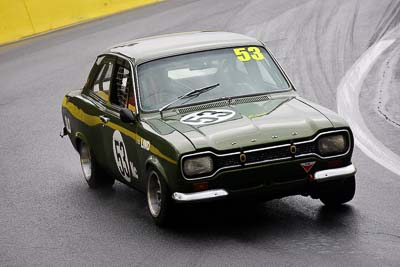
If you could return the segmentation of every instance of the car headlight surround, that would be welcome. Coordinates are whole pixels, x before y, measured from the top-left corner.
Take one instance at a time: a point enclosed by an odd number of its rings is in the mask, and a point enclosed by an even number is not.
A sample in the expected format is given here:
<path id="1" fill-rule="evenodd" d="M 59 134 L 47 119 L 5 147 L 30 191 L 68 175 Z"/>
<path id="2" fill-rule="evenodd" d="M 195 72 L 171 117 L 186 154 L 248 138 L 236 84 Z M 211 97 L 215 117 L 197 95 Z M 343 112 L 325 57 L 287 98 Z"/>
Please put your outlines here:
<path id="1" fill-rule="evenodd" d="M 208 174 L 212 172 L 214 168 L 213 158 L 209 155 L 204 155 L 202 156 L 198 156 L 186 158 L 183 161 L 183 172 L 186 177 L 197 177 L 203 175 Z"/>
<path id="2" fill-rule="evenodd" d="M 319 138 L 318 143 L 318 149 L 321 155 L 324 156 L 329 156 L 342 154 L 346 152 L 349 148 L 349 140 L 348 135 L 340 133 L 341 134 L 335 134 L 323 136 Z"/>

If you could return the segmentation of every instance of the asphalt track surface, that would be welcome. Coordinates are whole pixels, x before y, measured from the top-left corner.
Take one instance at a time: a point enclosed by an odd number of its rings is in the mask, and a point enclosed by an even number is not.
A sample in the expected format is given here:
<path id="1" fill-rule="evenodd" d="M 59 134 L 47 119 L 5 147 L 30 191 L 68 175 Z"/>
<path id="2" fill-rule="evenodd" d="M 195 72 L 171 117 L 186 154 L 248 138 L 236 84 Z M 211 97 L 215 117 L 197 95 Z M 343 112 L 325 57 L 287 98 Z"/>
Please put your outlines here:
<path id="1" fill-rule="evenodd" d="M 193 1 L 187 0 L 163 2 L 5 46 L 0 48 L 0 266 L 111 266 L 254 266 L 277 265 L 318 266 L 400 266 L 400 176 L 379 164 L 359 148 L 355 148 L 354 161 L 358 169 L 356 197 L 349 204 L 334 210 L 324 208 L 319 201 L 299 196 L 271 201 L 258 206 L 242 206 L 210 205 L 183 209 L 173 228 L 158 229 L 147 214 L 145 196 L 119 183 L 111 189 L 89 190 L 82 178 L 78 156 L 67 139 L 59 139 L 58 134 L 62 126 L 60 111 L 62 97 L 68 91 L 82 86 L 97 54 L 113 44 L 134 38 L 164 33 L 197 30 L 224 30 L 245 33 L 266 41 L 294 82 L 300 94 L 330 109 L 337 111 L 337 88 L 358 59 L 372 46 L 381 40 L 394 39 L 393 44 L 380 54 L 362 82 L 359 98 L 355 100 L 367 128 L 380 143 L 396 155 L 400 155 L 400 39 L 400 2 L 396 0 L 298 0 L 265 1 L 211 0 Z"/>

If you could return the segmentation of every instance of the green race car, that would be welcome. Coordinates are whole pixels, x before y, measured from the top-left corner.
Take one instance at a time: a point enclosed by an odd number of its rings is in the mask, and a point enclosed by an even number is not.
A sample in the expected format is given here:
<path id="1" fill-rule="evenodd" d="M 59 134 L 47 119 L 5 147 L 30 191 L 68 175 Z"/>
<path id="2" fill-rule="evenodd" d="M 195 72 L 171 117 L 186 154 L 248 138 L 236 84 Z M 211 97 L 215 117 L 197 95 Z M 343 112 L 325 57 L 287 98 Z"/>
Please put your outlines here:
<path id="1" fill-rule="evenodd" d="M 193 32 L 144 38 L 117 45 L 98 56 L 83 88 L 69 93 L 63 98 L 62 113 L 65 126 L 61 135 L 68 135 L 75 149 L 79 152 L 83 175 L 90 187 L 112 186 L 115 179 L 146 193 L 149 213 L 158 225 L 166 224 L 175 204 L 239 197 L 265 200 L 299 194 L 319 199 L 326 205 L 337 205 L 350 201 L 355 193 L 355 168 L 351 161 L 354 143 L 352 133 L 346 122 L 335 113 L 302 98 L 297 94 L 293 85 L 271 54 L 262 42 L 240 34 L 221 32 Z"/>

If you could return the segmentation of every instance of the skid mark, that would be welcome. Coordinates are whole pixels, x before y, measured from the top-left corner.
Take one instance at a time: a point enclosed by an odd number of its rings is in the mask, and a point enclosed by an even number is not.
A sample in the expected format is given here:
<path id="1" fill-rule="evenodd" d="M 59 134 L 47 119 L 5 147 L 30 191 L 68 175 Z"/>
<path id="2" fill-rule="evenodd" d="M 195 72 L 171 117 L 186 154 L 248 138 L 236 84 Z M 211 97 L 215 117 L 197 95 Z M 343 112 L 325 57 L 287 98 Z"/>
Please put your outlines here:
<path id="1" fill-rule="evenodd" d="M 378 86 L 377 108 L 377 112 L 388 122 L 396 127 L 400 127 L 400 121 L 395 117 L 400 116 L 400 114 L 395 107 L 398 106 L 397 99 L 400 99 L 400 95 L 398 89 L 400 77 L 395 77 L 399 74 L 398 69 L 400 69 L 399 63 L 400 55 L 400 46 L 397 46 L 387 57 L 385 63 L 382 68 L 382 78 Z M 399 115 L 396 114 L 399 113 Z"/>
<path id="2" fill-rule="evenodd" d="M 390 40 L 381 40 L 367 50 L 355 63 L 348 71 L 340 83 L 337 90 L 337 101 L 338 113 L 346 119 L 352 128 L 355 138 L 356 145 L 369 157 L 387 169 L 400 176 L 400 157 L 379 141 L 371 132 L 366 125 L 359 110 L 359 97 L 362 85 L 367 75 L 378 58 L 383 52 L 395 42 L 395 38 Z"/>

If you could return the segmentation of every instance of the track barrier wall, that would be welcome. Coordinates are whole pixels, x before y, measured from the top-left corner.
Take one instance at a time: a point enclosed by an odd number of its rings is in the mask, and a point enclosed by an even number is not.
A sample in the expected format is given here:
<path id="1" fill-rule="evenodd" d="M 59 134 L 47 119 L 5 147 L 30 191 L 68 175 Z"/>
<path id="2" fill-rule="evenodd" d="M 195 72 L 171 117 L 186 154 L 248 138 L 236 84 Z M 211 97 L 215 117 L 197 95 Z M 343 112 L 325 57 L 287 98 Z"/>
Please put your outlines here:
<path id="1" fill-rule="evenodd" d="M 0 44 L 4 44 L 49 31 L 86 21 L 96 18 L 116 13 L 141 6 L 160 1 L 161 0 L 0 0 Z"/>

